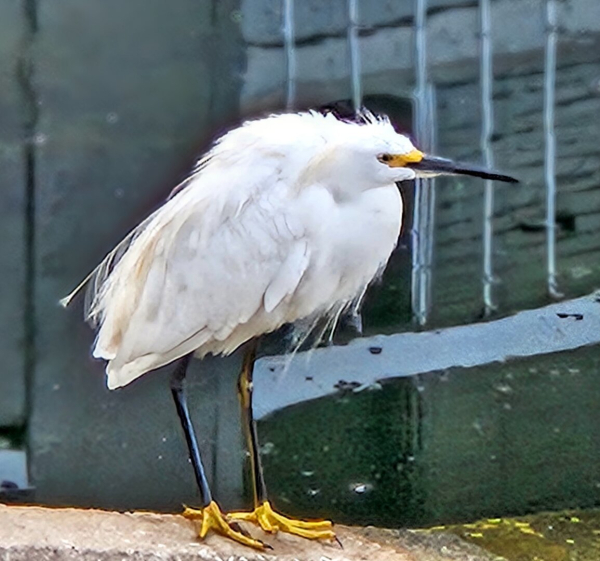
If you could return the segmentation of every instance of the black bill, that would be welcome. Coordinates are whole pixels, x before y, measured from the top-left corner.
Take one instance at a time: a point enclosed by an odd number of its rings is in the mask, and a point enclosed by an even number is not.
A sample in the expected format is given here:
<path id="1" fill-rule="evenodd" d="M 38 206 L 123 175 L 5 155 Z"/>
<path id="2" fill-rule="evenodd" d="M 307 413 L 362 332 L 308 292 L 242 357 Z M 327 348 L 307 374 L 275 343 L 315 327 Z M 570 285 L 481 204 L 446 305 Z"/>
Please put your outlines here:
<path id="1" fill-rule="evenodd" d="M 511 183 L 518 183 L 518 180 L 510 176 L 501 174 L 468 164 L 458 163 L 448 159 L 428 156 L 424 156 L 422 161 L 407 163 L 406 167 L 411 168 L 419 172 L 418 176 L 452 175 L 464 175 L 477 177 L 490 180 L 501 181 Z"/>

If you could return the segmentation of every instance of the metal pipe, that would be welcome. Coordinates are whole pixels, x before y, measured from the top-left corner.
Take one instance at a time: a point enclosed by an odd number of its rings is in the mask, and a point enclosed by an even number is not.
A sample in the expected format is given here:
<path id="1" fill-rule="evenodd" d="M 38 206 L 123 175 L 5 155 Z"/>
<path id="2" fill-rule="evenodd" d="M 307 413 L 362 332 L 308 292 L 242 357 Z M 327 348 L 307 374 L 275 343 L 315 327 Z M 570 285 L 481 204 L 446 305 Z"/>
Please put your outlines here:
<path id="1" fill-rule="evenodd" d="M 419 325 L 425 325 L 430 311 L 431 291 L 431 262 L 433 251 L 433 230 L 435 206 L 434 182 L 429 179 L 415 179 L 412 237 L 412 262 L 411 301 L 413 316 Z M 416 0 L 415 9 L 414 43 L 415 63 L 415 85 L 414 96 L 415 100 L 414 131 L 419 144 L 425 150 L 432 150 L 432 130 L 435 126 L 433 119 L 433 102 L 432 89 L 428 82 L 426 24 L 427 0 Z"/>
<path id="2" fill-rule="evenodd" d="M 356 113 L 362 106 L 362 87 L 361 66 L 360 49 L 358 37 L 359 23 L 359 17 L 358 0 L 348 0 L 348 18 L 349 22 L 347 34 L 347 38 L 349 49 L 351 77 L 352 97 L 353 108 Z"/>
<path id="3" fill-rule="evenodd" d="M 558 37 L 556 0 L 546 0 L 546 32 L 545 55 L 544 90 L 544 121 L 545 155 L 544 170 L 546 194 L 547 288 L 550 297 L 559 298 L 563 296 L 558 289 L 556 263 L 556 147 L 555 126 L 555 94 L 557 43 Z"/>
<path id="4" fill-rule="evenodd" d="M 430 178 L 425 186 L 428 197 L 426 225 L 427 229 L 425 234 L 427 242 L 423 257 L 426 271 L 425 293 L 423 305 L 425 310 L 425 321 L 427 320 L 432 304 L 433 268 L 434 244 L 436 204 L 436 178 Z M 426 92 L 427 124 L 427 129 L 428 133 L 425 148 L 430 153 L 435 153 L 437 145 L 436 130 L 437 117 L 436 112 L 436 94 L 434 84 L 428 84 Z"/>
<path id="5" fill-rule="evenodd" d="M 296 102 L 296 58 L 295 35 L 294 4 L 294 0 L 283 0 L 283 19 L 282 30 L 284 42 L 284 48 L 286 63 L 286 107 L 288 110 L 293 109 Z"/>
<path id="6" fill-rule="evenodd" d="M 494 161 L 491 143 L 494 126 L 493 101 L 493 63 L 491 25 L 491 11 L 490 0 L 480 0 L 480 32 L 481 36 L 480 77 L 482 113 L 482 127 L 480 139 L 480 147 L 483 157 L 485 166 L 489 169 L 493 169 Z M 493 290 L 496 280 L 493 269 L 493 235 L 494 199 L 494 182 L 487 179 L 484 184 L 483 219 L 483 292 L 484 316 L 490 316 L 496 309 Z"/>

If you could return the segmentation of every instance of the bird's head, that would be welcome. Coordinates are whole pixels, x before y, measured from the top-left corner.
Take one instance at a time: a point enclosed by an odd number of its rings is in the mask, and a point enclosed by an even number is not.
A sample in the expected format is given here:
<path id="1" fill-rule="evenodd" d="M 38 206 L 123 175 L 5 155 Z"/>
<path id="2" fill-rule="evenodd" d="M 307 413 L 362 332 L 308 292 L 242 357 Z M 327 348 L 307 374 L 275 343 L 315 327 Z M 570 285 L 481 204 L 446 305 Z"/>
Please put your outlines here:
<path id="1" fill-rule="evenodd" d="M 336 142 L 338 152 L 346 170 L 346 176 L 367 186 L 375 187 L 403 181 L 440 175 L 465 175 L 513 183 L 518 182 L 514 178 L 472 165 L 459 163 L 448 159 L 427 155 L 415 147 L 407 136 L 397 133 L 386 117 L 377 117 L 365 111 L 361 116 L 361 123 L 346 123 L 346 131 Z"/>
<path id="2" fill-rule="evenodd" d="M 317 112 L 285 113 L 251 121 L 223 136 L 202 163 L 221 164 L 229 169 L 256 169 L 263 164 L 270 168 L 276 168 L 291 181 L 302 187 L 317 183 L 328 188 L 336 197 L 344 198 L 363 191 L 417 178 L 438 175 L 468 175 L 508 182 L 517 182 L 513 178 L 477 167 L 427 155 L 415 147 L 408 137 L 397 132 L 386 116 L 377 116 L 363 109 L 354 120 L 341 119 L 330 113 L 325 115 Z"/>

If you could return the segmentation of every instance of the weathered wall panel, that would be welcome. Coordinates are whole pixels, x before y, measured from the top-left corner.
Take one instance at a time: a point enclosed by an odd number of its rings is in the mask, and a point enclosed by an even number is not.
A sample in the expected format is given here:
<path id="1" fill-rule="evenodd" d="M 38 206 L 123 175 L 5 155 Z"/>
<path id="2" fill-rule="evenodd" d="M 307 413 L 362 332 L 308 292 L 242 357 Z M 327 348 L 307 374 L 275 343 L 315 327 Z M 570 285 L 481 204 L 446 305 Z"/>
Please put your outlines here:
<path id="1" fill-rule="evenodd" d="M 26 282 L 26 171 L 24 165 L 23 139 L 24 105 L 21 98 L 18 77 L 23 55 L 23 38 L 24 32 L 21 3 L 16 0 L 0 2 L 0 255 L 2 284 L 0 302 L 0 355 L 2 359 L 0 370 L 0 427 L 21 425 L 24 421 L 25 409 L 25 304 Z"/>
<path id="2" fill-rule="evenodd" d="M 106 391 L 102 366 L 88 357 L 93 334 L 81 321 L 81 299 L 66 312 L 56 305 L 129 229 L 161 201 L 184 175 L 198 151 L 214 131 L 213 113 L 217 113 L 219 125 L 236 117 L 238 100 L 237 85 L 236 30 L 232 3 L 179 0 L 168 3 L 148 0 L 120 1 L 43 0 L 38 3 L 39 31 L 36 38 L 35 82 L 41 107 L 37 129 L 42 141 L 36 156 L 36 308 L 38 315 L 38 356 L 33 387 L 34 399 L 31 426 L 32 472 L 40 502 L 72 503 L 121 508 L 179 508 L 182 502 L 195 503 L 196 493 L 184 443 L 170 395 L 166 372 L 155 373 L 116 393 Z M 217 423 L 238 422 L 238 414 L 218 407 L 219 386 L 236 375 L 236 358 L 225 361 L 207 361 L 202 376 L 191 374 L 191 404 L 210 474 L 219 469 L 213 447 Z M 242 456 L 240 452 L 236 482 L 229 482 L 225 505 L 240 493 Z M 231 429 L 229 450 L 239 445 L 240 435 Z M 219 78 L 227 82 L 226 88 L 215 81 Z M 231 461 L 229 467 L 235 475 L 236 465 Z"/>
<path id="3" fill-rule="evenodd" d="M 425 467 L 423 475 L 427 491 L 425 506 L 427 520 L 442 522 L 483 518 L 504 513 L 516 514 L 550 509 L 559 510 L 576 507 L 589 507 L 597 504 L 597 484 L 599 475 L 600 443 L 594 427 L 598 421 L 597 399 L 598 345 L 572 351 L 509 361 L 470 369 L 452 369 L 443 375 L 429 374 L 422 377 L 423 414 L 421 431 L 424 444 L 421 458 Z"/>

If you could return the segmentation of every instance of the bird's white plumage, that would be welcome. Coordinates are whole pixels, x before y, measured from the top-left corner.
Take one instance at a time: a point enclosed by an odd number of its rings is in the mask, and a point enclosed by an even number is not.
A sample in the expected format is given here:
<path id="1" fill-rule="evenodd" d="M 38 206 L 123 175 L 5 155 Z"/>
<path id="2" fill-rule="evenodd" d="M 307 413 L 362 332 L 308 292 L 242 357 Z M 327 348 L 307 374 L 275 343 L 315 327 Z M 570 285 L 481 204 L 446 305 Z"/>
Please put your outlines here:
<path id="1" fill-rule="evenodd" d="M 88 319 L 99 326 L 93 356 L 107 360 L 108 386 L 113 388 L 125 385 L 141 375 L 193 351 L 199 356 L 231 352 L 252 337 L 274 330 L 283 324 L 337 310 L 356 298 L 388 260 L 400 232 L 403 205 L 395 182 L 415 177 L 412 169 L 388 166 L 377 158 L 383 153 L 402 154 L 413 152 L 414 146 L 385 120 L 365 114 L 363 124 L 343 122 L 328 114 L 306 113 L 277 115 L 247 123 L 223 136 L 172 198 L 135 229 L 90 277 Z"/>

